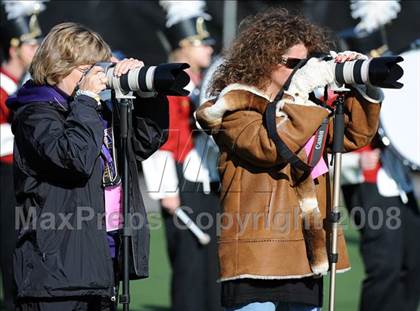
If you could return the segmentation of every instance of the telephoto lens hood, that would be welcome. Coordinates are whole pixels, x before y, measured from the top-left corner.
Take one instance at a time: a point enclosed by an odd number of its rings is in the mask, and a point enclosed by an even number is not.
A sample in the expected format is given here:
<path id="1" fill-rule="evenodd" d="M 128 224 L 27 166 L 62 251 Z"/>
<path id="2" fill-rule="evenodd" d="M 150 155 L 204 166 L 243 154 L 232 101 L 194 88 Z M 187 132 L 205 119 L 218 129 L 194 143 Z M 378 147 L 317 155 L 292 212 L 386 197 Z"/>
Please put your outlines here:
<path id="1" fill-rule="evenodd" d="M 385 57 L 371 58 L 369 66 L 369 82 L 373 85 L 384 88 L 390 88 L 399 89 L 403 87 L 403 84 L 397 81 L 403 76 L 404 71 L 402 67 L 397 64 L 403 61 L 403 57 L 399 56 L 387 56 Z"/>
<path id="2" fill-rule="evenodd" d="M 141 91 L 155 91 L 162 94 L 176 96 L 187 96 L 190 92 L 184 89 L 190 81 L 190 77 L 184 70 L 190 67 L 188 63 L 169 63 L 156 66 L 145 66 L 140 69 L 138 79 Z"/>

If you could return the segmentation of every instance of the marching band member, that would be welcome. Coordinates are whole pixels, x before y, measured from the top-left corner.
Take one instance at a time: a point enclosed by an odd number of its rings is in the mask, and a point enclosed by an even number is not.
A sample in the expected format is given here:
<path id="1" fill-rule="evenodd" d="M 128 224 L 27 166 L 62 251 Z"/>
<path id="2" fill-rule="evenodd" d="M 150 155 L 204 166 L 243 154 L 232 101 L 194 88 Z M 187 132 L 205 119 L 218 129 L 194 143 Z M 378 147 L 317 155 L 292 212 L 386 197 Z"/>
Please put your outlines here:
<path id="1" fill-rule="evenodd" d="M 12 2 L 3 1 L 1 7 L 5 9 L 6 16 L 2 17 L 0 28 L 2 62 L 0 70 L 0 173 L 0 187 L 1 191 L 0 206 L 0 268 L 3 281 L 3 287 L 5 307 L 7 311 L 14 310 L 13 301 L 14 284 L 11 266 L 13 253 L 16 241 L 15 218 L 15 210 L 16 204 L 13 180 L 13 146 L 14 138 L 11 128 L 11 112 L 6 105 L 6 101 L 9 96 L 15 93 L 25 76 L 40 41 L 42 33 L 38 23 L 37 16 L 45 7 L 41 1 L 34 1 Z"/>
<path id="2" fill-rule="evenodd" d="M 359 310 L 400 310 L 416 311 L 420 302 L 420 245 L 416 238 L 420 233 L 420 214 L 408 168 L 401 161 L 390 148 L 385 145 L 377 133 L 371 144 L 354 152 L 343 155 L 342 188 L 346 205 L 361 234 L 360 249 L 365 267 L 366 276 L 363 281 L 359 306 Z M 352 1 L 352 17 L 361 19 L 358 25 L 341 33 L 343 47 L 364 53 L 373 57 L 385 56 L 390 53 L 386 41 L 385 34 L 380 28 L 396 17 L 401 8 L 399 1 L 374 2 Z M 397 105 L 401 103 L 385 102 L 384 105 Z"/>
<path id="3" fill-rule="evenodd" d="M 190 64 L 189 74 L 191 79 L 189 87 L 190 97 L 169 97 L 170 117 L 169 139 L 151 158 L 142 163 L 149 194 L 152 198 L 160 200 L 165 224 L 168 252 L 172 270 L 171 287 L 171 311 L 220 310 L 220 288 L 217 281 L 216 228 L 216 214 L 219 210 L 217 161 L 218 151 L 208 136 L 195 128 L 192 115 L 198 104 L 202 70 L 209 66 L 213 50 L 212 45 L 214 41 L 206 29 L 206 21 L 210 17 L 203 11 L 204 1 L 160 1 L 167 12 L 166 28 L 161 36 L 171 62 L 185 62 Z M 179 226 L 179 222 L 172 213 L 181 206 L 194 221 L 203 220 L 199 223 L 212 238 L 208 245 L 200 245 L 191 232 Z"/>

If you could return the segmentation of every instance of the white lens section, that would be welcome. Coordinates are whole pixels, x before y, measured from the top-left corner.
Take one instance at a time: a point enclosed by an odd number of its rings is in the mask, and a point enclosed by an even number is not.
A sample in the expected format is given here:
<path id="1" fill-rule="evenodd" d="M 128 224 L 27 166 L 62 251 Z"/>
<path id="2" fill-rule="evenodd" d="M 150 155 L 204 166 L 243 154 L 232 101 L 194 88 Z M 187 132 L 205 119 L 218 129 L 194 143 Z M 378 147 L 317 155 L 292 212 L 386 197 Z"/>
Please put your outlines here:
<path id="1" fill-rule="evenodd" d="M 106 70 L 107 86 L 107 87 L 112 88 L 113 88 L 113 71 L 114 69 L 112 68 L 108 70 Z"/>
<path id="2" fill-rule="evenodd" d="M 135 68 L 128 71 L 128 84 L 131 91 L 137 91 L 140 89 L 138 81 L 139 72 L 141 68 Z"/>
<path id="3" fill-rule="evenodd" d="M 118 77 L 114 76 L 114 73 L 115 67 L 112 67 L 107 70 L 106 75 L 108 82 L 106 83 L 110 84 L 107 86 L 115 90 L 117 89 L 121 89 L 120 84 L 120 80 Z"/>
<path id="4" fill-rule="evenodd" d="M 156 68 L 156 66 L 151 66 L 147 71 L 145 79 L 146 85 L 148 91 L 153 91 L 154 89 L 153 81 L 154 75 Z"/>
<path id="5" fill-rule="evenodd" d="M 354 76 L 353 69 L 354 71 L 354 66 L 356 62 L 357 61 L 349 61 L 344 63 L 343 72 L 344 81 L 348 84 L 355 84 Z"/>
<path id="6" fill-rule="evenodd" d="M 360 71 L 361 69 L 361 77 L 363 82 L 366 83 L 370 83 L 369 78 L 369 67 L 371 60 L 371 59 L 364 61 L 362 65 Z"/>

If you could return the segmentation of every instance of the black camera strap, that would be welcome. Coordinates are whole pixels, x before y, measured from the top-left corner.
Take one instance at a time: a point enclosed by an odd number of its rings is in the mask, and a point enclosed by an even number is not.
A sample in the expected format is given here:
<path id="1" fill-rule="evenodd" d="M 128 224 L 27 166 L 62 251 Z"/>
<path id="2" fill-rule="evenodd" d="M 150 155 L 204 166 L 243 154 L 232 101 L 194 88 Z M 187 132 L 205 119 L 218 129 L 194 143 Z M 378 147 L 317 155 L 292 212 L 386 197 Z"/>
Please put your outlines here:
<path id="1" fill-rule="evenodd" d="M 288 162 L 293 168 L 303 172 L 294 185 L 297 185 L 307 178 L 311 173 L 313 167 L 319 162 L 323 155 L 326 143 L 327 137 L 329 119 L 328 117 L 324 118 L 323 122 L 316 132 L 313 145 L 310 153 L 308 156 L 308 164 L 302 160 L 293 152 L 290 149 L 282 140 L 277 133 L 276 114 L 276 103 L 281 100 L 284 94 L 284 90 L 288 88 L 291 82 L 291 80 L 296 71 L 306 63 L 306 60 L 302 60 L 294 69 L 282 89 L 278 93 L 273 101 L 269 103 L 265 112 L 265 122 L 270 139 L 275 143 L 278 154 Z M 324 102 L 316 97 L 313 92 L 309 94 L 309 99 L 318 105 L 331 110 L 333 109 L 326 104 L 328 97 L 327 87 L 325 87 L 324 94 Z"/>
<path id="2" fill-rule="evenodd" d="M 294 69 L 283 87 L 278 93 L 273 101 L 269 103 L 266 109 L 265 114 L 265 122 L 270 139 L 275 143 L 276 149 L 279 155 L 289 163 L 293 168 L 298 170 L 302 172 L 302 175 L 298 179 L 295 184 L 295 186 L 299 184 L 309 176 L 311 172 L 312 167 L 299 158 L 283 141 L 279 136 L 277 132 L 276 115 L 276 103 L 281 100 L 284 94 L 284 90 L 288 88 L 291 82 L 291 80 L 296 71 L 303 66 L 306 62 L 306 60 L 302 60 Z"/>

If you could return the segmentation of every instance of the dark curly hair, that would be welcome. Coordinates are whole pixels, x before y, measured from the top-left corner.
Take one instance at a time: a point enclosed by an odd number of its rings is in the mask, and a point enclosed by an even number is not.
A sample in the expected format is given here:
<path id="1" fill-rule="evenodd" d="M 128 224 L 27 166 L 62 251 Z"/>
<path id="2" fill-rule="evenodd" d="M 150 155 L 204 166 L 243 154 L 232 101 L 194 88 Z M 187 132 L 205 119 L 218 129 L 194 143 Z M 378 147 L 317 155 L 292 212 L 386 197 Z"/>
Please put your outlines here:
<path id="1" fill-rule="evenodd" d="M 330 44 L 326 31 L 310 22 L 302 16 L 289 14 L 288 10 L 281 8 L 272 8 L 254 16 L 247 17 L 241 24 L 241 32 L 230 47 L 224 54 L 224 63 L 217 68 L 214 74 L 208 91 L 210 95 L 217 95 L 228 85 L 234 83 L 241 83 L 253 86 L 262 89 L 268 86 L 270 79 L 270 75 L 276 65 L 280 64 L 281 57 L 288 49 L 297 44 L 302 43 L 307 47 L 308 53 L 326 51 L 328 51 Z"/>

